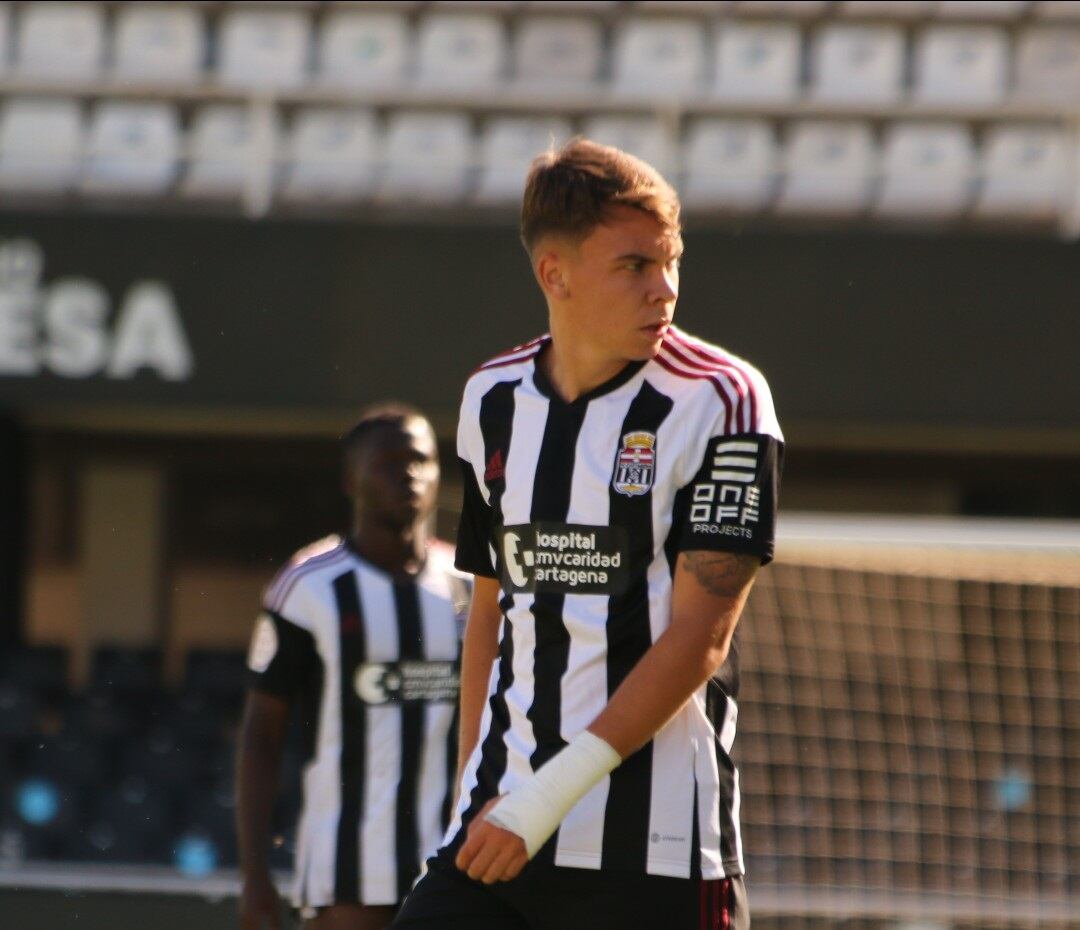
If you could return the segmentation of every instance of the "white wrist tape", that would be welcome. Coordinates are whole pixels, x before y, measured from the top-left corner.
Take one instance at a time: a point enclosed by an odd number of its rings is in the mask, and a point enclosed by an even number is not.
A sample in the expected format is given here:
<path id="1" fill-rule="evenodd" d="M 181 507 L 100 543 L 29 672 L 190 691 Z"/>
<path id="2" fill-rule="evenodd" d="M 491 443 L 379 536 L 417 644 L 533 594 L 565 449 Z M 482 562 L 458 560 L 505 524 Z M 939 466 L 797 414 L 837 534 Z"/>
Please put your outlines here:
<path id="1" fill-rule="evenodd" d="M 525 842 L 529 858 L 533 857 L 577 802 L 596 784 L 622 762 L 617 752 L 604 740 L 584 730 L 564 748 L 519 786 L 504 797 L 485 815 L 485 820 L 520 836 Z"/>

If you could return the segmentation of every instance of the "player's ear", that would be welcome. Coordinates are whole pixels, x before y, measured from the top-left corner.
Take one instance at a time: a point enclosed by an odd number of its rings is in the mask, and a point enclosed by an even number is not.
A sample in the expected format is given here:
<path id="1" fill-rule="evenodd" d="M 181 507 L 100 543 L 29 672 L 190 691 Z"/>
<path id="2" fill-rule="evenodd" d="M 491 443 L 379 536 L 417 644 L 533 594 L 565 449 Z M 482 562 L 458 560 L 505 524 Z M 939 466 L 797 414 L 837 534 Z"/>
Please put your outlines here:
<path id="1" fill-rule="evenodd" d="M 569 295 L 564 266 L 557 251 L 553 249 L 547 249 L 538 253 L 534 260 L 534 271 L 539 284 L 546 296 L 560 300 L 565 300 Z"/>

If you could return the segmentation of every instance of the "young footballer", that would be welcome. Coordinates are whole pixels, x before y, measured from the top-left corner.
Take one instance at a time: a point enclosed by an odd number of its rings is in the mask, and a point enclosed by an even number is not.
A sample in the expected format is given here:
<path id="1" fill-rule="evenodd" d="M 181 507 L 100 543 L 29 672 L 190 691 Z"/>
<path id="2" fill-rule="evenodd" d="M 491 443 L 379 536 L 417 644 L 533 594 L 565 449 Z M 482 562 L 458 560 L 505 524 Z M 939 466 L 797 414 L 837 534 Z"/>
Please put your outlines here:
<path id="1" fill-rule="evenodd" d="M 677 194 L 651 166 L 617 149 L 579 139 L 536 160 L 526 183 L 521 234 L 549 311 L 550 333 L 482 364 L 465 386 L 457 440 L 466 483 L 456 564 L 476 578 L 463 649 L 459 798 L 444 844 L 394 922 L 402 930 L 625 930 L 629 927 L 698 930 L 747 926 L 738 774 L 732 760 L 738 678 L 734 631 L 758 568 L 771 559 L 783 440 L 765 379 L 749 363 L 673 327 L 682 245 Z"/>

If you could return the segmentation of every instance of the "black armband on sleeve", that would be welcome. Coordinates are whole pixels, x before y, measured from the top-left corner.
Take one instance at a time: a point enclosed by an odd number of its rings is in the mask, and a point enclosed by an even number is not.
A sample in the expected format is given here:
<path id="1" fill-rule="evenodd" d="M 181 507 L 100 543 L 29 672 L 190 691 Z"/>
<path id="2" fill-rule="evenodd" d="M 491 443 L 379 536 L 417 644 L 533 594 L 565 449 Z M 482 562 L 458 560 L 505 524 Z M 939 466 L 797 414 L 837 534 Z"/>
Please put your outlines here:
<path id="1" fill-rule="evenodd" d="M 714 437 L 709 441 L 700 468 L 691 483 L 679 491 L 673 530 L 677 535 L 677 551 L 727 551 L 757 555 L 764 565 L 773 559 L 776 515 L 783 455 L 783 443 L 768 434 L 749 433 Z"/>

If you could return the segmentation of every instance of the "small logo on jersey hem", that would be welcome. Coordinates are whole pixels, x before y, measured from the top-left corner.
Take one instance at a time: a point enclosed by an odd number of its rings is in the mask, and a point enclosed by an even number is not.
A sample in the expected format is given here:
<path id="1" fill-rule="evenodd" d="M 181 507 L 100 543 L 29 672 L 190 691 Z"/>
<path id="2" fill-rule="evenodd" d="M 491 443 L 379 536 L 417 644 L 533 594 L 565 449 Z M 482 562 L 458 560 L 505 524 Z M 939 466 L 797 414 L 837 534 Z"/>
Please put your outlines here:
<path id="1" fill-rule="evenodd" d="M 622 437 L 622 446 L 617 455 L 612 483 L 614 490 L 618 493 L 629 497 L 645 495 L 651 490 L 655 474 L 656 456 L 656 434 L 646 431 L 632 431 Z"/>

